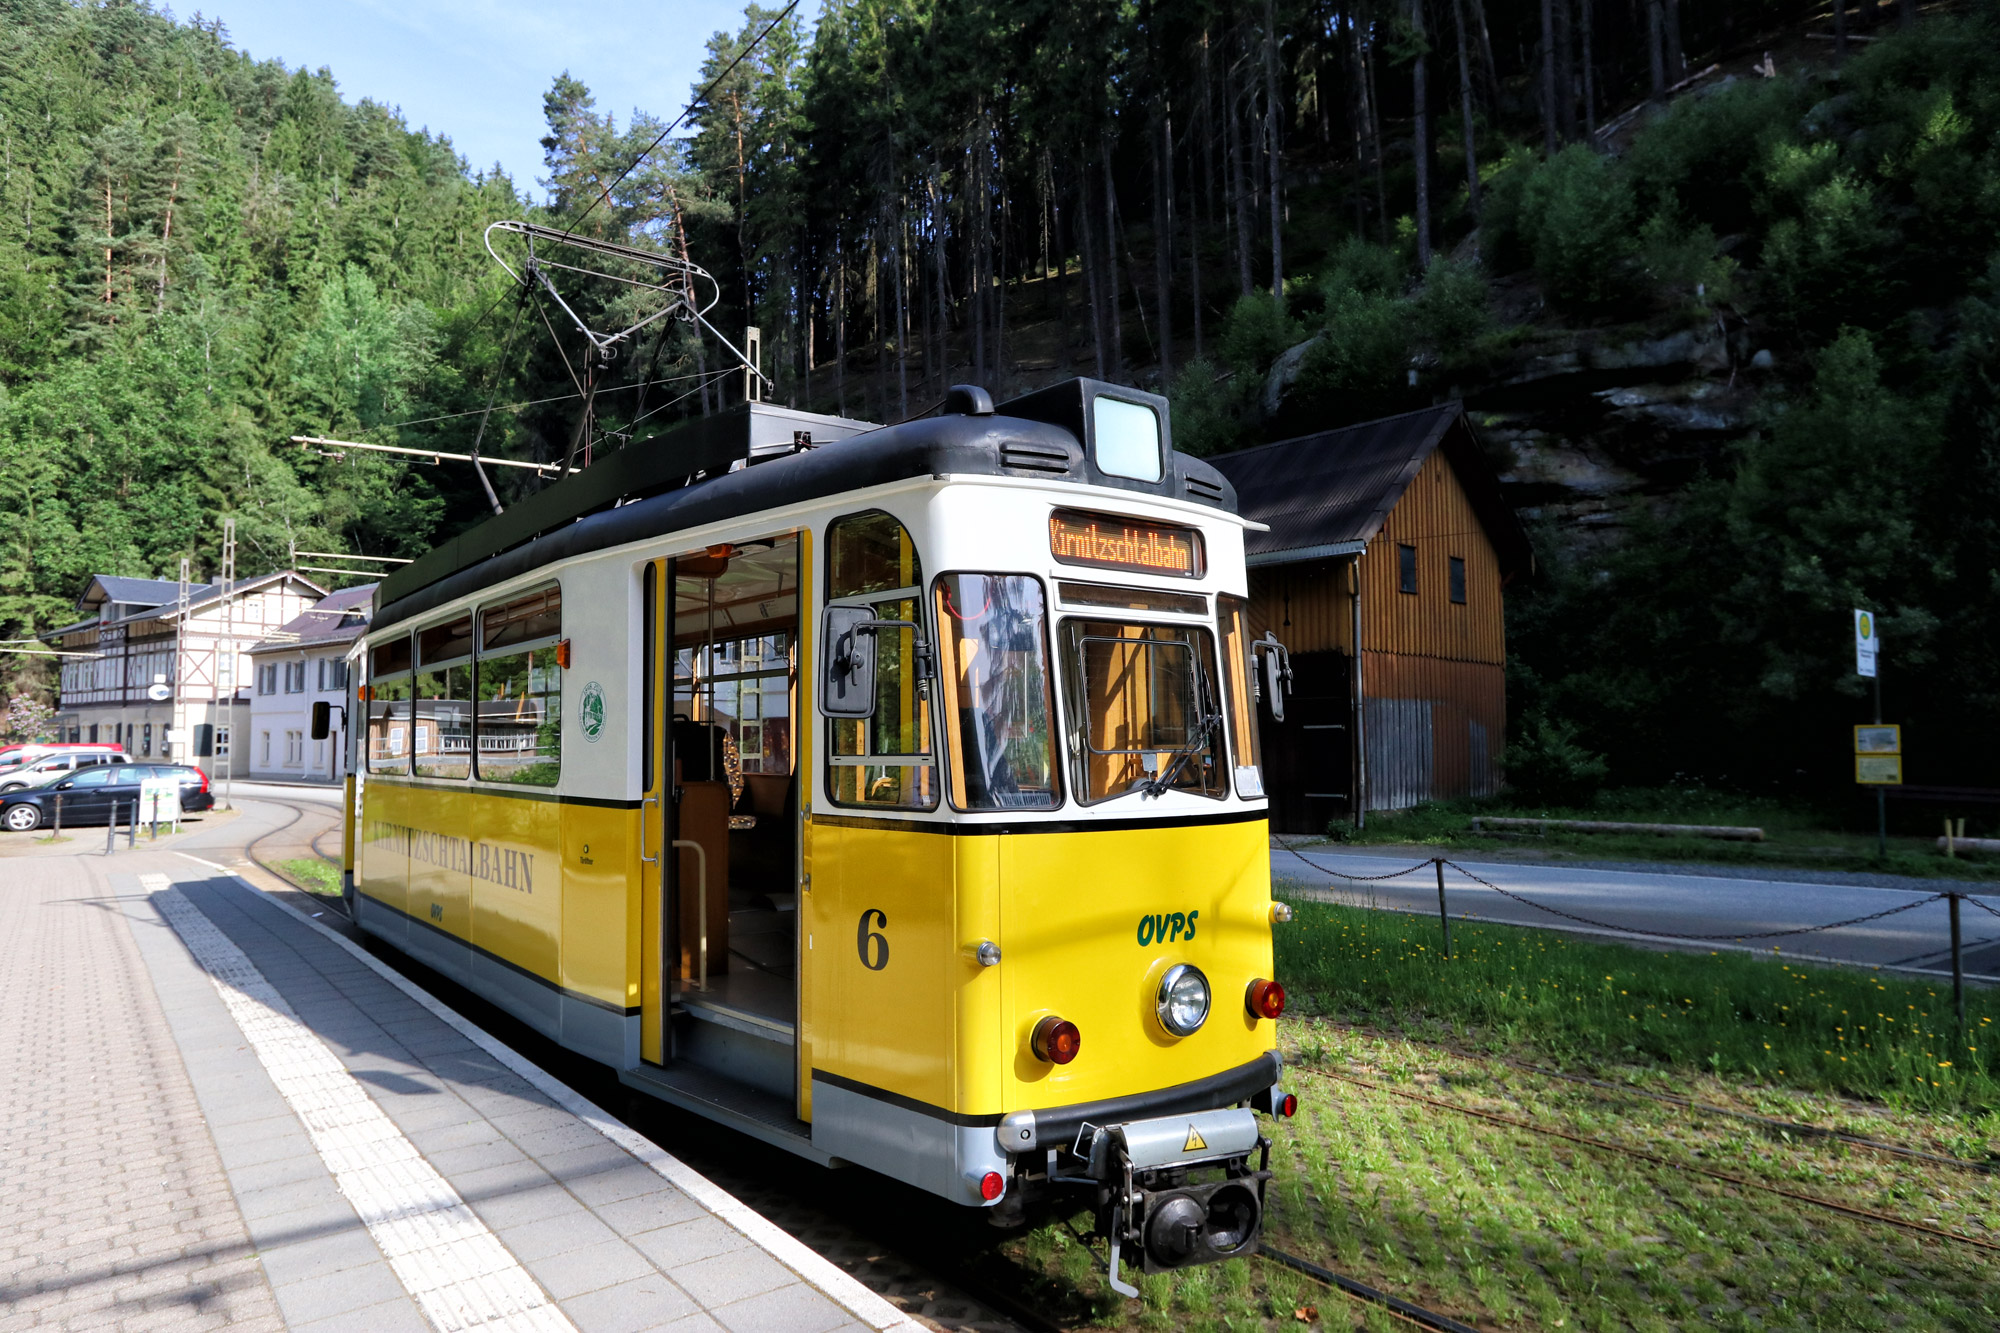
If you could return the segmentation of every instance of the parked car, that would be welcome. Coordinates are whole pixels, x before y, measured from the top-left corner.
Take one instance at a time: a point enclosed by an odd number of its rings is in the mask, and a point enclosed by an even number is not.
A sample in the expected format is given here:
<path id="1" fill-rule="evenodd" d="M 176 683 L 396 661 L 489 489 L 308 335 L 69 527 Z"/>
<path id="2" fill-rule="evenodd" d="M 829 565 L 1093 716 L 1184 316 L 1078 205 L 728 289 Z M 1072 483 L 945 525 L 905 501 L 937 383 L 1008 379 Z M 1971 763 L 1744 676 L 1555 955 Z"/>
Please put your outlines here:
<path id="1" fill-rule="evenodd" d="M 0 774 L 0 794 L 40 785 L 83 766 L 103 764 L 129 764 L 133 761 L 121 751 L 104 752 L 96 749 L 73 748 L 47 755 Z"/>
<path id="2" fill-rule="evenodd" d="M 111 743 L 89 742 L 39 742 L 35 743 L 13 743 L 0 748 L 0 776 L 5 776 L 29 764 L 57 755 L 74 753 L 95 755 L 101 758 L 124 753 L 122 746 Z"/>
<path id="3" fill-rule="evenodd" d="M 142 782 L 148 778 L 178 777 L 182 813 L 198 813 L 213 808 L 215 801 L 206 772 L 196 766 L 126 763 L 95 764 L 57 775 L 41 785 L 0 796 L 0 828 L 15 832 L 27 832 L 54 822 L 57 797 L 62 799 L 62 821 L 66 826 L 110 822 L 115 814 L 120 821 L 131 819 L 131 807 L 139 801 Z"/>

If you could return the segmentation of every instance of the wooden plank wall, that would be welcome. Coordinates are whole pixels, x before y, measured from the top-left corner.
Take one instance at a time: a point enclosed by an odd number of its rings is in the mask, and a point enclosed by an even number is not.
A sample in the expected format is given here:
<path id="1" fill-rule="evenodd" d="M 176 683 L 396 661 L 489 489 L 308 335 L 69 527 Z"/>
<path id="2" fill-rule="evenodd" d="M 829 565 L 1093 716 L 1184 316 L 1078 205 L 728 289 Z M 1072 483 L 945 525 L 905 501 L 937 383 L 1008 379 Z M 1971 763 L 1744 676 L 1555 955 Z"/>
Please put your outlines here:
<path id="1" fill-rule="evenodd" d="M 1367 756 L 1366 805 L 1375 810 L 1406 808 L 1426 799 L 1490 794 L 1498 788 L 1500 753 L 1506 737 L 1505 679 L 1503 666 L 1364 650 L 1364 733 Z"/>
<path id="2" fill-rule="evenodd" d="M 1349 591 L 1351 559 L 1341 559 L 1250 569 L 1247 617 L 1252 638 L 1260 638 L 1269 629 L 1294 653 L 1337 652 L 1351 655 L 1352 619 Z"/>
<path id="3" fill-rule="evenodd" d="M 1442 450 L 1432 452 L 1361 558 L 1363 645 L 1368 650 L 1499 665 L 1506 659 L 1501 575 L 1496 554 Z M 1397 546 L 1413 545 L 1417 552 L 1417 593 L 1399 592 Z M 1454 555 L 1466 560 L 1467 601 L 1462 605 L 1449 602 L 1448 559 Z M 1378 693 L 1371 682 L 1365 692 Z"/>

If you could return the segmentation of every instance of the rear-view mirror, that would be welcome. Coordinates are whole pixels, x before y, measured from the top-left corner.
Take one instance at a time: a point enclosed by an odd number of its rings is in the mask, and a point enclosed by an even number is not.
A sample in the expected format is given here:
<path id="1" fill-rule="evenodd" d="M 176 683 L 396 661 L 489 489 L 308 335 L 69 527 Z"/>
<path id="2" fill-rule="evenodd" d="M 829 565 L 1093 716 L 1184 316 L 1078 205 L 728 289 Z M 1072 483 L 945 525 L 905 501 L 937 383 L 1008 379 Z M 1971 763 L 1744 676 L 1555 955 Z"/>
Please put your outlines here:
<path id="1" fill-rule="evenodd" d="M 312 740 L 326 740 L 330 733 L 330 717 L 332 706 L 329 701 L 319 701 L 312 704 L 310 734 Z"/>
<path id="2" fill-rule="evenodd" d="M 1289 691 L 1291 680 L 1288 649 L 1268 629 L 1262 639 L 1252 641 L 1251 648 L 1261 661 L 1263 672 L 1263 693 L 1274 721 L 1282 723 L 1285 717 L 1284 696 Z"/>
<path id="3" fill-rule="evenodd" d="M 821 640 L 824 668 L 821 679 L 820 710 L 829 717 L 867 718 L 875 711 L 876 641 L 873 631 L 862 627 L 875 619 L 871 609 L 864 606 L 832 606 L 823 615 Z"/>

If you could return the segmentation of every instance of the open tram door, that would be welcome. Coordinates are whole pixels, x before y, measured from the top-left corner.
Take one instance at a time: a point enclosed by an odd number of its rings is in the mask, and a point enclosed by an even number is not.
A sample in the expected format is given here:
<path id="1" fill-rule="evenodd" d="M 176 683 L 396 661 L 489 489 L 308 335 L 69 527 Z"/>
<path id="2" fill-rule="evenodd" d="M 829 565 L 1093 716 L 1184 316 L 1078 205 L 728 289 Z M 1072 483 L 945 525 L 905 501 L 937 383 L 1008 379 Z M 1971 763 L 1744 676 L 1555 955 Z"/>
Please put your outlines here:
<path id="1" fill-rule="evenodd" d="M 647 709 L 644 790 L 643 978 L 640 1081 L 672 1101 L 700 1100 L 700 1111 L 791 1147 L 807 1132 L 797 1119 L 798 899 L 801 831 L 798 744 L 802 544 L 796 533 L 708 548 L 649 563 L 642 571 Z"/>

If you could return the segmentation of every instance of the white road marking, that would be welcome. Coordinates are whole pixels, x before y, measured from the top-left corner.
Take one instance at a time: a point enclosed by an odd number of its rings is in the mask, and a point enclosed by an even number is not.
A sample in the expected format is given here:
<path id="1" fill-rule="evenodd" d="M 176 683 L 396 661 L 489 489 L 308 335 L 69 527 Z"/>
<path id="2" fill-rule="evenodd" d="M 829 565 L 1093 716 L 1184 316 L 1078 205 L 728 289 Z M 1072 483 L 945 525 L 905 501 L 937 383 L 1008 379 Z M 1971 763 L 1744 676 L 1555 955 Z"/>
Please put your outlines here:
<path id="1" fill-rule="evenodd" d="M 694 1170 L 447 1006 L 350 939 L 238 876 L 237 883 L 317 932 L 518 1075 L 542 1093 L 645 1164 L 879 1333 L 924 1333 L 925 1326 L 906 1316 L 885 1298 Z M 186 853 L 175 853 L 214 869 L 223 869 Z"/>
<path id="2" fill-rule="evenodd" d="M 427 1161 L 246 956 L 162 874 L 146 874 L 139 881 L 210 978 L 278 1090 L 303 1123 L 314 1146 L 408 1291 L 438 1330 L 570 1331 L 575 1328 L 524 1268 Z"/>

